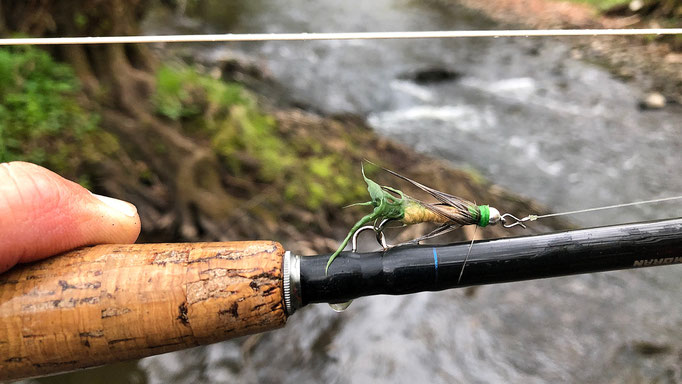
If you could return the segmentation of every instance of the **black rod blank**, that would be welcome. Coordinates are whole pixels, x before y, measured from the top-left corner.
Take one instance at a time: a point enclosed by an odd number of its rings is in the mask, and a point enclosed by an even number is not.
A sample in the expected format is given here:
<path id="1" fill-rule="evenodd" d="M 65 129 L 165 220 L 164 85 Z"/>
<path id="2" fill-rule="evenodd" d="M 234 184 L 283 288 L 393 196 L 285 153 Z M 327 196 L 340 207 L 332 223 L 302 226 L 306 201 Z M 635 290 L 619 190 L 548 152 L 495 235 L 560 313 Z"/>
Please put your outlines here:
<path id="1" fill-rule="evenodd" d="M 338 303 L 364 296 L 382 294 L 399 295 L 424 291 L 436 291 L 459 287 L 552 277 L 584 273 L 682 263 L 682 218 L 661 221 L 576 230 L 551 234 L 479 241 L 474 243 L 461 278 L 462 265 L 469 250 L 469 244 L 404 246 L 396 247 L 383 252 L 358 253 L 342 252 L 331 265 L 327 275 L 324 269 L 329 255 L 301 257 L 301 286 L 302 304 L 327 302 Z"/>

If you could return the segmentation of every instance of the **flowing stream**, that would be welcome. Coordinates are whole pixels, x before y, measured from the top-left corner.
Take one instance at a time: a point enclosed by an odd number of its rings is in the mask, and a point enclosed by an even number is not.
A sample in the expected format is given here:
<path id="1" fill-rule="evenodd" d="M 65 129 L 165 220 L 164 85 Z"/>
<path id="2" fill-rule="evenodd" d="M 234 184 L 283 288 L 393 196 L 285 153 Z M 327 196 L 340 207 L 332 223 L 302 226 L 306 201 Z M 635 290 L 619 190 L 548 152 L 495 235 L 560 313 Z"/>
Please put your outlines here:
<path id="1" fill-rule="evenodd" d="M 676 195 L 682 191 L 682 108 L 674 105 L 659 111 L 642 111 L 637 107 L 646 90 L 613 77 L 604 69 L 579 60 L 565 40 L 542 38 L 384 41 L 277 42 L 204 45 L 200 54 L 217 59 L 238 52 L 261 62 L 298 102 L 322 112 L 363 114 L 377 131 L 429 154 L 472 169 L 504 188 L 537 200 L 557 212 Z M 141 360 L 138 374 L 151 383 L 237 382 L 435 383 L 654 382 L 665 383 L 682 382 L 682 267 L 670 267 L 587 275 L 481 287 L 470 297 L 462 290 L 397 297 L 374 297 L 358 300 L 345 312 L 337 315 L 324 305 L 309 307 L 293 316 L 284 330 Z M 149 23 L 152 32 L 326 32 L 502 28 L 480 15 L 446 2 L 425 2 L 402 0 L 344 1 L 253 1 L 245 2 L 209 2 L 201 22 Z M 587 226 L 679 216 L 679 203 L 633 208 L 574 217 L 578 224 Z M 445 73 L 443 81 L 415 81 L 417 72 Z"/>

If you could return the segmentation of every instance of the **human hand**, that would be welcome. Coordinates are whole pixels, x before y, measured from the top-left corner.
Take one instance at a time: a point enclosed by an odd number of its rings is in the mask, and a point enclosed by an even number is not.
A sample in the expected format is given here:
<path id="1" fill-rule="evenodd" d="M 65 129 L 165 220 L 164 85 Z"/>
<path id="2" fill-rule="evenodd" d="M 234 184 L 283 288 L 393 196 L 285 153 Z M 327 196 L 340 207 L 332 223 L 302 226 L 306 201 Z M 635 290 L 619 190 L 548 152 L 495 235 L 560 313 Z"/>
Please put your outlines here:
<path id="1" fill-rule="evenodd" d="M 61 253 L 81 246 L 105 243 L 134 243 L 140 231 L 140 220 L 135 207 L 127 202 L 93 194 L 81 186 L 37 165 L 23 162 L 0 163 L 0 274 L 16 264 L 30 262 Z"/>

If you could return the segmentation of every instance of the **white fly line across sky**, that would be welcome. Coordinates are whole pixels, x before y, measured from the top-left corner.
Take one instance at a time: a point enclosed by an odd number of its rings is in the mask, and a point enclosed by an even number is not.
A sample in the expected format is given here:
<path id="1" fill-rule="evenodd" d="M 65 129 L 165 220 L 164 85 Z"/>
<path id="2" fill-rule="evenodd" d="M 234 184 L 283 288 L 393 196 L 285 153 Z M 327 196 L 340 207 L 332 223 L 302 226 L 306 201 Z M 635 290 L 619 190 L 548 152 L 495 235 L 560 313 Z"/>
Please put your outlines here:
<path id="1" fill-rule="evenodd" d="M 321 33 L 246 33 L 174 35 L 105 36 L 101 37 L 68 37 L 46 38 L 8 38 L 0 39 L 0 46 L 21 45 L 51 45 L 84 44 L 177 43 L 208 42 L 304 41 L 331 40 L 399 39 L 459 38 L 541 37 L 554 36 L 605 36 L 628 35 L 673 35 L 682 34 L 682 28 L 651 28 L 647 29 L 552 29 L 530 30 L 472 30 L 450 31 L 361 32 Z"/>

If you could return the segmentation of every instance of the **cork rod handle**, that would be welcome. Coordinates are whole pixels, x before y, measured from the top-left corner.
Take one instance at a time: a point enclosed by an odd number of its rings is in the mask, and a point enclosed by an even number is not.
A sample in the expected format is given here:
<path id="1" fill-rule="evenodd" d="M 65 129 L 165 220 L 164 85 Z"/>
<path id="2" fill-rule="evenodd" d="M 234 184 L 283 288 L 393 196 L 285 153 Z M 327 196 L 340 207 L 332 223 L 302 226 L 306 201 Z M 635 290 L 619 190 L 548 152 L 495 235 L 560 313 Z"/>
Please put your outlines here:
<path id="1" fill-rule="evenodd" d="M 16 268 L 0 276 L 0 381 L 31 377 L 149 356 L 282 327 L 286 321 L 282 282 L 282 265 L 284 250 L 280 244 L 268 241 L 215 243 L 106 245 L 83 248 L 36 263 Z"/>

